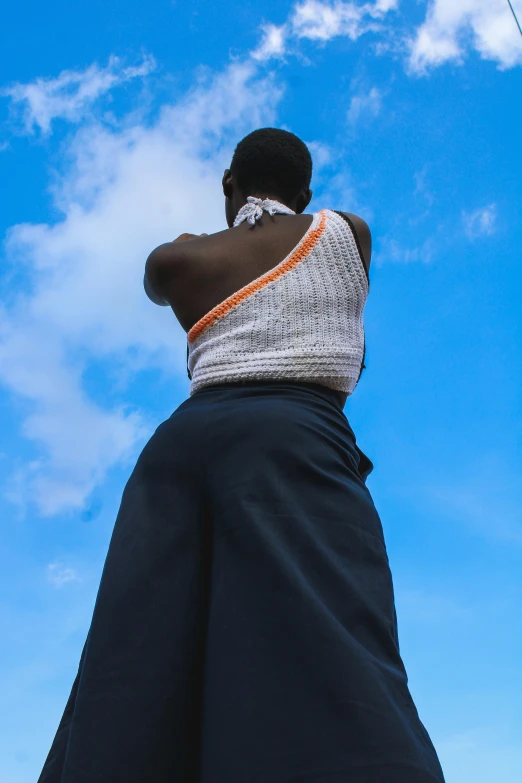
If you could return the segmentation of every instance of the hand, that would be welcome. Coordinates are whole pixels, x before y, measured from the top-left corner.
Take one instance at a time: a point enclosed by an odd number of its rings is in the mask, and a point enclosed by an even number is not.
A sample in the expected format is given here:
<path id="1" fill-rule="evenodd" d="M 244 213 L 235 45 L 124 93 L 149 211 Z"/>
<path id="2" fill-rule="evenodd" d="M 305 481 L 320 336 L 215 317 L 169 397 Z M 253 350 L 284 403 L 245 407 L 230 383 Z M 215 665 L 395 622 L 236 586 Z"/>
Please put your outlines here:
<path id="1" fill-rule="evenodd" d="M 196 238 L 199 236 L 208 236 L 208 234 L 204 233 L 200 235 L 198 235 L 187 233 L 183 233 L 172 242 L 174 242 L 183 241 L 191 239 Z"/>

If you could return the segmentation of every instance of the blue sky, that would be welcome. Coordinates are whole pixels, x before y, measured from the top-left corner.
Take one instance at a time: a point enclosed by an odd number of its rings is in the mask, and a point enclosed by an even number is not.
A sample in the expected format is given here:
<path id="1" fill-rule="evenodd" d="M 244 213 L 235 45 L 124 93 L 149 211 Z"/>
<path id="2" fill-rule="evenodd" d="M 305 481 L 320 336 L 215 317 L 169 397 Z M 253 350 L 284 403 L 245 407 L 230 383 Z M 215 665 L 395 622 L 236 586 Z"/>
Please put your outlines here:
<path id="1" fill-rule="evenodd" d="M 519 783 L 522 778 L 521 717 L 522 471 L 520 270 L 522 38 L 505 0 L 434 0 L 430 3 L 384 0 L 359 5 L 305 0 L 299 3 L 155 2 L 144 3 L 9 3 L 0 32 L 0 203 L 0 510 L 3 529 L 0 546 L 0 780 L 4 783 L 34 783 L 45 760 L 76 672 L 122 491 L 138 456 L 153 431 L 188 395 L 184 333 L 169 309 L 155 307 L 142 292 L 143 268 L 149 251 L 183 232 L 210 233 L 226 228 L 220 181 L 237 141 L 256 127 L 275 126 L 296 132 L 310 147 L 314 162 L 312 211 L 329 207 L 357 213 L 369 223 L 373 237 L 371 292 L 366 309 L 367 369 L 345 410 L 360 445 L 376 465 L 368 483 L 382 519 L 395 585 L 401 647 L 417 709 L 436 745 L 448 783 Z M 513 1 L 521 21 L 522 3 Z"/>

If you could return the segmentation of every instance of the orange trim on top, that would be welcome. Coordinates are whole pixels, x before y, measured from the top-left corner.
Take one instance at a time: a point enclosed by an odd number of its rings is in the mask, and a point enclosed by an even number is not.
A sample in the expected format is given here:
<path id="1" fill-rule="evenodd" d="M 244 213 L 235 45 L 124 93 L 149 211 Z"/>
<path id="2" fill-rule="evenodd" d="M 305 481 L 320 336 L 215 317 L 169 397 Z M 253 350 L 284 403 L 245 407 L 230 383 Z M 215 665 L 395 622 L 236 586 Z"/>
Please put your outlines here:
<path id="1" fill-rule="evenodd" d="M 308 255 L 319 239 L 325 229 L 326 223 L 325 209 L 319 211 L 321 216 L 320 221 L 315 229 L 309 228 L 296 247 L 289 256 L 274 268 L 233 294 L 211 310 L 190 329 L 187 335 L 188 342 L 192 345 L 197 338 L 218 320 L 248 298 L 254 293 L 280 277 L 298 264 Z"/>

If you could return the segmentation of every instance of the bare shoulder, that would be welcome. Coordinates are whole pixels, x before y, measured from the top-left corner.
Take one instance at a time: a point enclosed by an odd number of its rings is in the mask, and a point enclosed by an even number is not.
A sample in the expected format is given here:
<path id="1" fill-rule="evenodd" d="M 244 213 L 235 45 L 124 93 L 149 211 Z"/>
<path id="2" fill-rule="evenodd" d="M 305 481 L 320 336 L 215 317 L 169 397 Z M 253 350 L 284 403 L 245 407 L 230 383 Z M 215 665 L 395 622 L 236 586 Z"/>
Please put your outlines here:
<path id="1" fill-rule="evenodd" d="M 342 213 L 347 216 L 352 221 L 358 232 L 361 232 L 362 234 L 366 233 L 371 236 L 370 228 L 364 219 L 359 216 L 352 213 L 344 212 Z"/>
<path id="2" fill-rule="evenodd" d="M 367 271 L 369 271 L 371 261 L 372 245 L 372 240 L 370 228 L 364 219 L 352 213 L 344 212 L 340 213 L 347 218 L 352 225 L 355 234 L 355 238 L 357 242 L 362 259 Z"/>
<path id="3" fill-rule="evenodd" d="M 210 235 L 181 234 L 177 239 L 158 246 L 149 254 L 145 265 L 144 286 L 146 294 L 156 305 L 171 305 L 171 295 L 173 289 L 178 289 L 188 282 L 189 274 L 201 265 L 202 260 L 208 258 L 208 251 L 216 248 L 223 236 L 227 234 L 226 230 Z M 206 263 L 207 268 L 213 265 Z"/>
<path id="4" fill-rule="evenodd" d="M 181 247 L 184 242 L 177 243 L 171 242 L 167 242 L 155 248 L 149 255 L 145 263 L 144 286 L 147 295 L 155 304 L 162 305 L 168 305 L 169 303 L 165 297 L 165 289 L 167 281 L 170 281 L 179 271 L 183 265 L 186 253 Z"/>

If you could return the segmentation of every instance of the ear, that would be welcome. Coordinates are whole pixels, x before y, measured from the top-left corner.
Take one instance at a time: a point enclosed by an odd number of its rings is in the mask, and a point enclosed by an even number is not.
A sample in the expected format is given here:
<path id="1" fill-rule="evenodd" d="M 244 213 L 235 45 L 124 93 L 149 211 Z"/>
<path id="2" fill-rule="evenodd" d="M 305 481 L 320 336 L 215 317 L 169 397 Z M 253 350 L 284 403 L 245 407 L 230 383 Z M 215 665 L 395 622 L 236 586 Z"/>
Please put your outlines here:
<path id="1" fill-rule="evenodd" d="M 230 169 L 226 169 L 223 176 L 222 181 L 223 193 L 226 198 L 232 198 L 233 186 L 233 178 Z"/>
<path id="2" fill-rule="evenodd" d="M 308 189 L 302 191 L 298 198 L 297 203 L 297 207 L 296 211 L 299 215 L 304 211 L 310 202 L 313 195 L 313 191 L 308 188 Z"/>

